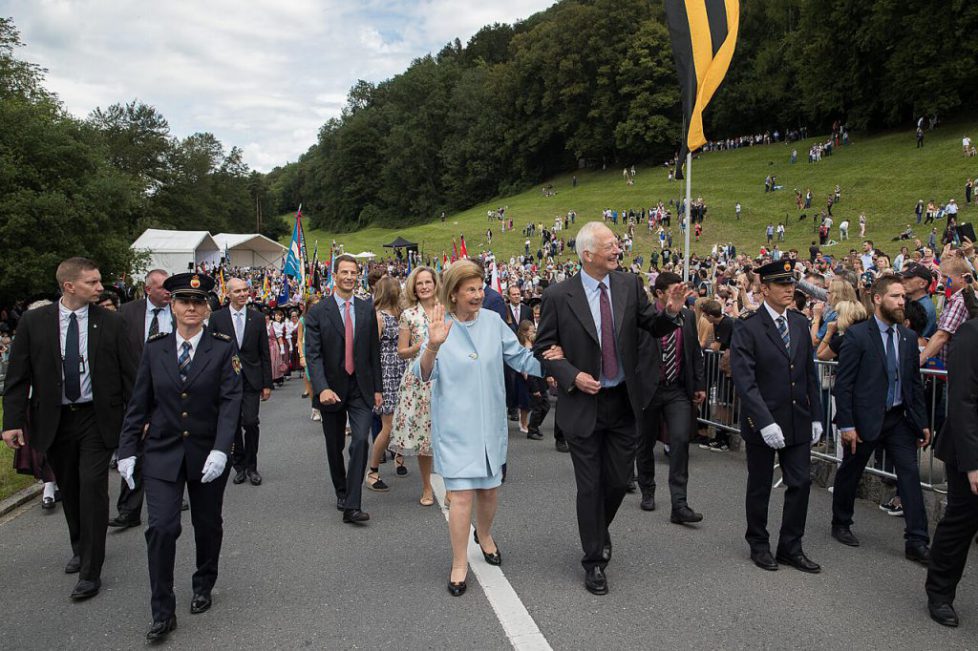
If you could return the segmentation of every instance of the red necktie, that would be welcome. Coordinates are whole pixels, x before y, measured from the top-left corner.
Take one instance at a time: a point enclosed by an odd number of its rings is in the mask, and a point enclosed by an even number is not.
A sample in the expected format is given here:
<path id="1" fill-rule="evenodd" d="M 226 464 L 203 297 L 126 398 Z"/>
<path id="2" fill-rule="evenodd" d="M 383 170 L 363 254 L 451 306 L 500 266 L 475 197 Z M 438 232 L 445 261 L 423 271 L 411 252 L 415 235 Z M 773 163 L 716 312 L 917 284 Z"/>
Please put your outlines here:
<path id="1" fill-rule="evenodd" d="M 354 372 L 354 350 L 353 346 L 354 342 L 354 332 L 351 311 L 350 312 L 352 300 L 346 300 L 345 307 L 345 371 L 351 376 Z"/>

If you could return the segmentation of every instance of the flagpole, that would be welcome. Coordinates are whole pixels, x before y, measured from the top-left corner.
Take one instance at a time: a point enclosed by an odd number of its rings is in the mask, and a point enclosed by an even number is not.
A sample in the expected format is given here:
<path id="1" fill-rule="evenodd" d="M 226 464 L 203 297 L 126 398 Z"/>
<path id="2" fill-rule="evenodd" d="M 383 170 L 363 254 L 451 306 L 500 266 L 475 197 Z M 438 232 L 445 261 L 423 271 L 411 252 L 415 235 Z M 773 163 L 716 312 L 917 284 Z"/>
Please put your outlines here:
<path id="1" fill-rule="evenodd" d="M 692 152 L 687 152 L 685 179 L 686 177 L 686 196 L 685 213 L 684 217 L 685 221 L 685 240 L 684 257 L 683 278 L 684 282 L 689 282 L 690 238 L 691 190 L 691 170 Z"/>

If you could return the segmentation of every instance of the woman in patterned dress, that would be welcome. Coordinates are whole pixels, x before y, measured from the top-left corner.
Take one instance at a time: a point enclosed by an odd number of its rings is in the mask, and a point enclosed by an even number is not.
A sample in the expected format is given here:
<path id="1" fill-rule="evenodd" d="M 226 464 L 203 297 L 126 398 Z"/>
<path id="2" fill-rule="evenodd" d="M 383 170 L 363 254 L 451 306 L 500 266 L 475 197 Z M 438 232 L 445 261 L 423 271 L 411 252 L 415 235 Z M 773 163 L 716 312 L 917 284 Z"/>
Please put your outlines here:
<path id="1" fill-rule="evenodd" d="M 375 440 L 371 453 L 371 461 L 366 479 L 367 489 L 385 493 L 390 488 L 379 476 L 379 465 L 387 451 L 400 384 L 406 368 L 407 362 L 398 355 L 399 324 L 401 291 L 399 281 L 393 277 L 385 276 L 377 282 L 374 292 L 374 303 L 380 340 L 380 350 L 383 391 L 383 402 L 380 408 L 375 408 L 374 413 L 380 416 L 382 427 Z"/>
<path id="2" fill-rule="evenodd" d="M 400 382 L 397 405 L 394 409 L 391 447 L 401 454 L 417 455 L 422 482 L 421 506 L 430 506 L 435 503 L 431 483 L 432 461 L 431 438 L 431 386 L 423 383 L 411 373 L 404 373 Z M 408 277 L 404 291 L 404 302 L 406 307 L 400 316 L 397 352 L 401 359 L 409 362 L 418 356 L 422 343 L 427 337 L 428 326 L 435 306 L 440 282 L 437 274 L 431 267 L 419 266 Z"/>

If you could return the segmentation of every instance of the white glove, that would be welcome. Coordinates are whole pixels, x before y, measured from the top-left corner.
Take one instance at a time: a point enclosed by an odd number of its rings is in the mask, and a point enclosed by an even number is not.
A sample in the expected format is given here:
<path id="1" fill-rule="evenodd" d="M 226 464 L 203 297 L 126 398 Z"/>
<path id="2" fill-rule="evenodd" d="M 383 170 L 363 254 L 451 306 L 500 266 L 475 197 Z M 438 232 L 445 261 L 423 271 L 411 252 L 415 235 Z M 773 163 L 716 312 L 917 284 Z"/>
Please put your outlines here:
<path id="1" fill-rule="evenodd" d="M 783 433 L 780 427 L 777 423 L 773 423 L 761 429 L 760 433 L 766 445 L 774 449 L 781 449 L 785 447 L 785 442 Z"/>
<path id="2" fill-rule="evenodd" d="M 135 486 L 133 477 L 136 461 L 136 456 L 131 456 L 117 461 L 117 469 L 121 477 L 127 484 L 130 490 L 134 490 Z"/>
<path id="3" fill-rule="evenodd" d="M 227 455 L 223 452 L 216 450 L 212 450 L 209 454 L 203 467 L 201 483 L 208 483 L 219 477 L 223 473 L 226 466 L 227 459 Z"/>
<path id="4" fill-rule="evenodd" d="M 820 439 L 823 433 L 823 427 L 821 422 L 812 422 L 812 445 L 816 444 Z"/>

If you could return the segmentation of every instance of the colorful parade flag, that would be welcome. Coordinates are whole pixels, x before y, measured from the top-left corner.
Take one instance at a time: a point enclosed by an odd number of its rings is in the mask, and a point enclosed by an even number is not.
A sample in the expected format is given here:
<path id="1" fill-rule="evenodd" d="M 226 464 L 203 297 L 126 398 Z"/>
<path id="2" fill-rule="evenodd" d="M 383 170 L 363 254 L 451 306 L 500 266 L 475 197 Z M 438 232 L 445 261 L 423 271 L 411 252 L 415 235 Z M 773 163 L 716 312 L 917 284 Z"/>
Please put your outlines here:
<path id="1" fill-rule="evenodd" d="M 460 258 L 468 258 L 467 250 L 464 238 L 464 235 L 460 235 L 461 244 L 460 245 Z"/>

